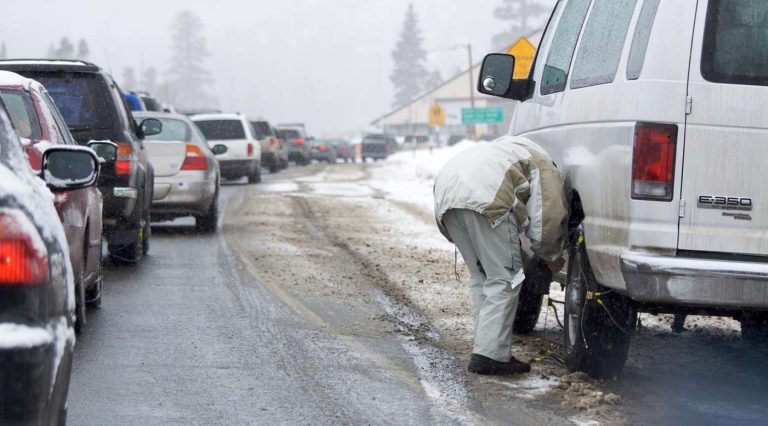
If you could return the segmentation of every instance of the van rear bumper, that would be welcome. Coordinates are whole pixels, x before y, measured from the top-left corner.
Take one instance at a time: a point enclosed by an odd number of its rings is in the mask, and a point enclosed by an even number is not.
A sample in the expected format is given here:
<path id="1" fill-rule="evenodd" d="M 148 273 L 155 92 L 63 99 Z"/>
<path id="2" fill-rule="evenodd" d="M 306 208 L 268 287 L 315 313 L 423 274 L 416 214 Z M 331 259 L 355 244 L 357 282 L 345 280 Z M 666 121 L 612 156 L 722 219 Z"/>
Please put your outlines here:
<path id="1" fill-rule="evenodd" d="M 644 253 L 624 252 L 620 259 L 622 271 L 630 298 L 639 302 L 678 305 L 697 307 L 729 309 L 768 309 L 768 263 L 760 263 L 659 256 Z"/>

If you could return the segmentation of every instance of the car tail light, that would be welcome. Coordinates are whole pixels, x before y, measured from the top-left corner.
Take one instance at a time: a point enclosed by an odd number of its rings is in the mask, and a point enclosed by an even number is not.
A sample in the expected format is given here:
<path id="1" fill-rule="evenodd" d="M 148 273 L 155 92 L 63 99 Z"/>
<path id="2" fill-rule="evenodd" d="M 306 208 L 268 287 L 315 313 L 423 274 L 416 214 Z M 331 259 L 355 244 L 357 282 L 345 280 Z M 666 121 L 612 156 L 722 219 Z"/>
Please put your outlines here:
<path id="1" fill-rule="evenodd" d="M 343 152 L 345 151 L 345 147 L 343 146 L 339 146 L 338 149 L 339 152 Z"/>
<path id="2" fill-rule="evenodd" d="M 678 129 L 677 125 L 647 123 L 638 123 L 636 127 L 633 156 L 632 177 L 632 199 L 669 201 L 673 200 L 676 151 Z"/>
<path id="3" fill-rule="evenodd" d="M 269 140 L 269 144 L 270 146 L 274 146 L 275 144 L 275 139 L 272 137 L 270 137 Z"/>
<path id="4" fill-rule="evenodd" d="M 131 173 L 133 158 L 132 146 L 128 143 L 122 142 L 118 142 L 117 156 L 115 164 L 115 170 L 117 175 L 130 175 Z"/>
<path id="5" fill-rule="evenodd" d="M 321 152 L 324 152 L 328 150 L 328 147 L 323 145 L 318 147 Z"/>
<path id="6" fill-rule="evenodd" d="M 247 146 L 247 156 L 250 157 L 254 155 L 254 145 L 250 143 Z"/>
<path id="7" fill-rule="evenodd" d="M 9 210 L 0 210 L 0 286 L 27 285 L 41 285 L 48 282 L 49 274 L 47 250 L 34 225 L 20 212 Z"/>
<path id="8" fill-rule="evenodd" d="M 294 142 L 295 145 L 304 145 L 305 143 L 304 139 L 298 138 L 299 139 L 295 139 Z"/>
<path id="9" fill-rule="evenodd" d="M 202 150 L 197 146 L 193 144 L 186 144 L 186 155 L 181 170 L 186 171 L 197 171 L 201 170 L 204 171 L 208 169 L 208 163 Z"/>
<path id="10" fill-rule="evenodd" d="M 284 142 L 283 139 L 278 139 L 278 145 L 281 146 L 282 146 Z"/>

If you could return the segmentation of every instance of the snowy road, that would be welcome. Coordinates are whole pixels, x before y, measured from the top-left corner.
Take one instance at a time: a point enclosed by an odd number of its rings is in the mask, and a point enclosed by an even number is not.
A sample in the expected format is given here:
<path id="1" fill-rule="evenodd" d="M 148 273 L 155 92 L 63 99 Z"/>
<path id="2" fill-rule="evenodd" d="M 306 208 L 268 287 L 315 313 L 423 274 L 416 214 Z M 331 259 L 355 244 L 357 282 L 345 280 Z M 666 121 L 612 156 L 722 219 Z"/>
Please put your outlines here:
<path id="1" fill-rule="evenodd" d="M 453 247 L 438 234 L 429 211 L 429 186 L 423 185 L 434 166 L 392 163 L 322 166 L 293 169 L 265 179 L 263 185 L 226 185 L 223 195 L 224 215 L 220 236 L 202 237 L 192 233 L 189 220 L 155 228 L 151 256 L 137 267 L 108 267 L 104 308 L 90 314 L 88 327 L 78 341 L 69 401 L 71 425 L 131 424 L 594 424 L 719 424 L 760 422 L 768 387 L 761 367 L 767 356 L 742 344 L 730 320 L 691 318 L 687 326 L 697 332 L 674 336 L 663 318 L 644 316 L 644 326 L 634 343 L 625 377 L 617 382 L 599 384 L 573 376 L 563 381 L 564 367 L 550 363 L 535 365 L 531 374 L 505 380 L 465 374 L 465 368 L 471 349 L 470 307 L 463 266 L 459 260 L 460 283 L 453 276 Z M 532 335 L 515 337 L 515 354 L 526 359 L 545 349 L 561 352 L 562 335 L 550 310 Z M 595 402 L 610 391 L 621 397 L 618 405 Z M 552 298 L 563 298 L 554 285 Z"/>

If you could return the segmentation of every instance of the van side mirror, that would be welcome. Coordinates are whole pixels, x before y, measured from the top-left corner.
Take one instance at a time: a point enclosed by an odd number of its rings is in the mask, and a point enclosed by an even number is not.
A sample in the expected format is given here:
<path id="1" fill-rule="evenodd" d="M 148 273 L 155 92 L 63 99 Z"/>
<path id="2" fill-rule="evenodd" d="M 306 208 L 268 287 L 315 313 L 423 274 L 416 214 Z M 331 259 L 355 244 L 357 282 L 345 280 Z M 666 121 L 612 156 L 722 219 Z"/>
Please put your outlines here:
<path id="1" fill-rule="evenodd" d="M 142 121 L 140 127 L 141 132 L 143 133 L 143 137 L 154 136 L 162 133 L 163 126 L 161 121 L 153 118 L 149 118 Z"/>
<path id="2" fill-rule="evenodd" d="M 515 67 L 515 56 L 504 54 L 488 54 L 484 60 L 481 69 L 478 84 L 478 91 L 483 94 L 515 100 L 523 101 L 529 98 L 532 91 L 532 80 L 528 79 L 518 80 L 513 79 Z"/>
<path id="3" fill-rule="evenodd" d="M 41 176 L 49 188 L 56 191 L 62 191 L 79 189 L 91 186 L 95 184 L 99 174 L 99 160 L 97 156 L 91 149 L 68 147 L 56 147 L 47 149 L 43 155 Z"/>

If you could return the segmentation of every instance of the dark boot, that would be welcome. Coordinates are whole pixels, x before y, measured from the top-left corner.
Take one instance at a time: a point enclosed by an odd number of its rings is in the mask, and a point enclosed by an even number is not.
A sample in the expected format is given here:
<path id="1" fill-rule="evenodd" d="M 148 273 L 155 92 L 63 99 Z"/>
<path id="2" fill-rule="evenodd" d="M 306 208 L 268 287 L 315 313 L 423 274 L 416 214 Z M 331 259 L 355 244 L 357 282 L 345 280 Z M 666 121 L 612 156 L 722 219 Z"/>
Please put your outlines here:
<path id="1" fill-rule="evenodd" d="M 530 372 L 531 369 L 530 364 L 520 361 L 513 357 L 511 358 L 509 362 L 500 362 L 478 354 L 473 354 L 469 363 L 468 370 L 473 373 L 483 375 L 492 375 L 507 376 L 517 374 Z"/>

